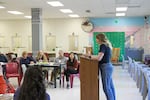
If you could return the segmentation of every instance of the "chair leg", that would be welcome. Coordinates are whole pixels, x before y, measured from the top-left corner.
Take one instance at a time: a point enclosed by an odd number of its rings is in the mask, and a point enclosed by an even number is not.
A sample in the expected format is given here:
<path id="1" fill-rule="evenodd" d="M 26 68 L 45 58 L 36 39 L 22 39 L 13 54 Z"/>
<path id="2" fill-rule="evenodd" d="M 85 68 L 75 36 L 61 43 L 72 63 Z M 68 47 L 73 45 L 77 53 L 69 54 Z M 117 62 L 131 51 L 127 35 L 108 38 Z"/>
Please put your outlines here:
<path id="1" fill-rule="evenodd" d="M 73 86 L 73 82 L 74 76 L 72 75 L 70 75 L 70 81 L 71 89 Z"/>
<path id="2" fill-rule="evenodd" d="M 46 75 L 47 78 L 47 82 L 48 80 L 48 73 L 46 73 L 47 77 Z"/>
<path id="3" fill-rule="evenodd" d="M 64 86 L 64 74 L 62 77 L 63 83 L 63 88 Z"/>
<path id="4" fill-rule="evenodd" d="M 20 86 L 21 81 L 21 77 L 18 77 L 18 85 Z"/>

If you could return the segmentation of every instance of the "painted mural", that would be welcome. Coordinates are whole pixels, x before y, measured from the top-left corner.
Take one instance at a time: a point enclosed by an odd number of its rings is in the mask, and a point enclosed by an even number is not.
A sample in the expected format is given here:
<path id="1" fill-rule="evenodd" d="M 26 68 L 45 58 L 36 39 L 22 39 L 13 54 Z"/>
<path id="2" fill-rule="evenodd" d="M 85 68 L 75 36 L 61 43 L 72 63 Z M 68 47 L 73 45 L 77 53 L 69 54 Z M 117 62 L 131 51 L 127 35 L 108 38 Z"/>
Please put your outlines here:
<path id="1" fill-rule="evenodd" d="M 91 46 L 92 44 L 93 39 L 92 41 L 93 33 L 96 32 L 125 32 L 125 47 L 128 48 L 144 49 L 144 54 L 147 55 L 145 54 L 150 54 L 150 46 L 148 46 L 148 43 L 150 43 L 150 31 L 149 24 L 150 20 L 149 19 L 145 20 L 144 17 L 130 17 L 126 18 L 122 17 L 123 18 L 90 18 L 90 21 L 94 24 L 94 28 L 90 34 L 89 34 L 90 36 Z"/>

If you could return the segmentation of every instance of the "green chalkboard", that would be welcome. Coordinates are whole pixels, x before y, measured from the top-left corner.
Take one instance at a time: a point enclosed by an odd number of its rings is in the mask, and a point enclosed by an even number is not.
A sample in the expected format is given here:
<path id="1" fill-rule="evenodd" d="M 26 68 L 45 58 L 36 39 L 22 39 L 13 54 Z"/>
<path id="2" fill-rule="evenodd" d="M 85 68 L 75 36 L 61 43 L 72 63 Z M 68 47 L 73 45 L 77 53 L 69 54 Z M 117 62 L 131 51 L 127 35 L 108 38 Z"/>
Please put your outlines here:
<path id="1" fill-rule="evenodd" d="M 99 44 L 97 44 L 96 39 L 96 35 L 100 33 L 104 33 L 112 44 L 113 47 L 116 48 L 120 48 L 120 55 L 119 59 L 121 62 L 122 58 L 121 55 L 124 55 L 125 45 L 125 33 L 123 32 L 94 32 L 93 35 L 93 54 L 96 55 L 98 54 L 99 46 Z"/>

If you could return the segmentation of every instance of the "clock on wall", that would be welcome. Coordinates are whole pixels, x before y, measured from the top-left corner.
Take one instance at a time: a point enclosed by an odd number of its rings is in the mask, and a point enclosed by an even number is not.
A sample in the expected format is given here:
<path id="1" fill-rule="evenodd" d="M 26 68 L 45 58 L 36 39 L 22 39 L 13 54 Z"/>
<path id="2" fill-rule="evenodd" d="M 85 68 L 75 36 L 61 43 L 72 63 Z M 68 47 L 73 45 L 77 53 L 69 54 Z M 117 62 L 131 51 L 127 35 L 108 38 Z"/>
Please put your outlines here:
<path id="1" fill-rule="evenodd" d="M 84 32 L 88 32 L 88 33 L 92 31 L 94 27 L 92 22 L 88 21 L 86 21 L 82 23 L 81 27 Z"/>

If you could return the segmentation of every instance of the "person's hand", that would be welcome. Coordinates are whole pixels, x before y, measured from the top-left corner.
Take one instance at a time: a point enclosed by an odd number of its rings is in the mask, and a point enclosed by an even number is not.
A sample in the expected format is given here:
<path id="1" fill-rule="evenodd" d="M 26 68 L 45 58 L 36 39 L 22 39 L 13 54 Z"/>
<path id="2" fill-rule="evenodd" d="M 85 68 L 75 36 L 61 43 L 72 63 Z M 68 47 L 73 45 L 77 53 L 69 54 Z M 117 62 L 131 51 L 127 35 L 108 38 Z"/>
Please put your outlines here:
<path id="1" fill-rule="evenodd" d="M 74 69 L 77 70 L 77 68 Z"/>
<path id="2" fill-rule="evenodd" d="M 30 64 L 34 64 L 33 60 L 32 62 L 31 60 Z"/>
<path id="3" fill-rule="evenodd" d="M 83 54 L 83 56 L 88 57 L 90 55 L 87 54 Z"/>

